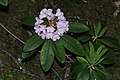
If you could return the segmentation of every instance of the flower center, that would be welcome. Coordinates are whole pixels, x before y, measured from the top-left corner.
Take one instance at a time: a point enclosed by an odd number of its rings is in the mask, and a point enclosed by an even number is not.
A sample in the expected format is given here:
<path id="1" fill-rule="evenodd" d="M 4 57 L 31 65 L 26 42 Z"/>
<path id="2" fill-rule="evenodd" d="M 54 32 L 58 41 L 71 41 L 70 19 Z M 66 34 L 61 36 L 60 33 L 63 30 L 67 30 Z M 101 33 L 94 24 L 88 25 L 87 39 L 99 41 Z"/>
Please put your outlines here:
<path id="1" fill-rule="evenodd" d="M 47 25 L 54 27 L 55 27 L 55 21 L 53 20 L 49 21 L 48 20 L 49 24 Z"/>
<path id="2" fill-rule="evenodd" d="M 58 22 L 58 18 L 53 19 L 55 20 L 48 20 L 48 26 L 55 27 L 56 27 L 56 22 Z"/>

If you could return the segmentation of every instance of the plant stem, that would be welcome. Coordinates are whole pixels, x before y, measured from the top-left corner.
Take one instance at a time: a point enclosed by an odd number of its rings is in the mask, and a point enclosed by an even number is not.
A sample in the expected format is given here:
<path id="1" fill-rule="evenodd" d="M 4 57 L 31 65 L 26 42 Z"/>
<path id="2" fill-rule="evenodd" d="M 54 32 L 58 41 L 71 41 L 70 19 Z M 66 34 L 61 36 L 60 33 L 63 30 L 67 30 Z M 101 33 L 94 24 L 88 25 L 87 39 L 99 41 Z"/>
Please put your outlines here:
<path id="1" fill-rule="evenodd" d="M 66 54 L 67 59 L 71 61 L 69 62 L 74 62 L 74 60 L 73 60 L 67 55 Z"/>
<path id="2" fill-rule="evenodd" d="M 13 55 L 6 51 L 0 48 L 0 50 L 9 55 L 15 62 L 19 67 L 20 71 L 21 69 L 23 73 L 28 75 L 31 76 L 35 77 L 39 79 L 40 79 L 40 77 L 33 74 L 25 70 L 17 60 Z"/>
<path id="3" fill-rule="evenodd" d="M 25 42 L 24 42 L 19 38 L 16 36 L 11 32 L 3 25 L 0 23 L 0 26 L 12 36 L 23 44 L 25 44 Z"/>
<path id="4" fill-rule="evenodd" d="M 58 72 L 54 70 L 54 69 L 51 70 L 58 76 L 60 80 L 62 80 L 62 79 L 58 73 L 56 73 Z"/>

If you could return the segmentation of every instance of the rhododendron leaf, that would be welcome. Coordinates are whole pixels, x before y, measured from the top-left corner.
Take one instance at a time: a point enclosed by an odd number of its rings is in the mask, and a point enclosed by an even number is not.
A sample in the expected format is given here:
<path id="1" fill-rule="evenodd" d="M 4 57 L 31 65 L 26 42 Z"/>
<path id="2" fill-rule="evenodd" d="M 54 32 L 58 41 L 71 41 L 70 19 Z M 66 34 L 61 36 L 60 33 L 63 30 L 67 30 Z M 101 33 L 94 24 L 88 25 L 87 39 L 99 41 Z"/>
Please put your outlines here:
<path id="1" fill-rule="evenodd" d="M 100 58 L 98 61 L 96 60 L 98 62 L 95 63 L 96 65 L 101 63 L 105 58 L 106 57 L 104 57 Z"/>
<path id="2" fill-rule="evenodd" d="M 115 55 L 111 53 L 114 53 L 110 50 L 106 51 L 109 53 L 105 55 L 105 59 L 100 63 L 103 64 L 114 64 L 116 61 L 117 60 Z"/>
<path id="3" fill-rule="evenodd" d="M 71 72 L 69 76 L 69 79 L 75 79 L 78 75 L 81 70 L 82 66 L 80 65 L 76 65 L 78 66 L 75 66 L 73 70 Z"/>
<path id="4" fill-rule="evenodd" d="M 94 35 L 97 36 L 97 26 L 94 24 L 93 23 Z"/>
<path id="5" fill-rule="evenodd" d="M 85 67 L 85 69 L 84 67 L 78 75 L 76 80 L 89 80 L 89 69 Z"/>
<path id="6" fill-rule="evenodd" d="M 100 40 L 102 43 L 109 47 L 117 49 L 120 49 L 120 46 L 117 40 L 118 39 L 115 39 L 111 37 L 105 36 L 107 37 L 101 37 Z"/>
<path id="7" fill-rule="evenodd" d="M 31 16 L 27 17 L 26 17 L 22 19 L 21 20 L 22 23 L 29 26 L 34 26 L 35 24 L 35 17 Z"/>
<path id="8" fill-rule="evenodd" d="M 79 41 L 86 42 L 90 40 L 91 39 L 92 39 L 90 35 L 88 34 L 84 34 L 80 35 L 77 39 Z"/>
<path id="9" fill-rule="evenodd" d="M 105 46 L 103 45 L 102 45 L 97 49 L 96 54 L 98 54 L 99 55 L 101 51 L 102 51 Z"/>
<path id="10" fill-rule="evenodd" d="M 4 5 L 5 6 L 9 5 L 8 4 L 8 0 L 0 0 L 0 4 Z"/>
<path id="11" fill-rule="evenodd" d="M 41 37 L 36 34 L 33 35 L 29 38 L 31 39 L 28 39 L 23 49 L 23 52 L 26 52 L 31 51 L 35 49 L 40 46 L 43 42 L 44 41 Z"/>
<path id="12" fill-rule="evenodd" d="M 24 59 L 31 57 L 30 56 L 34 54 L 36 50 L 32 50 L 34 51 L 24 52 L 23 52 L 21 56 L 23 60 Z"/>
<path id="13" fill-rule="evenodd" d="M 95 53 L 93 44 L 90 42 L 89 43 L 90 55 L 90 57 L 91 61 L 95 61 L 94 60 Z"/>
<path id="14" fill-rule="evenodd" d="M 69 26 L 69 32 L 80 33 L 81 32 L 85 32 L 89 30 L 89 28 L 85 25 L 81 23 L 77 23 L 73 22 L 75 23 L 70 23 Z"/>
<path id="15" fill-rule="evenodd" d="M 81 45 L 77 40 L 70 36 L 66 35 L 64 35 L 61 40 L 62 44 L 70 51 L 77 55 L 83 56 L 85 54 L 84 50 Z"/>
<path id="16" fill-rule="evenodd" d="M 62 63 L 66 62 L 65 61 L 65 59 L 66 55 L 65 57 L 66 53 L 64 48 L 65 47 L 58 42 L 60 41 L 56 41 L 54 44 L 53 48 L 55 53 L 56 58 Z"/>
<path id="17" fill-rule="evenodd" d="M 101 29 L 101 24 L 102 23 L 98 22 L 97 27 L 97 33 L 98 35 Z"/>
<path id="18" fill-rule="evenodd" d="M 83 64 L 88 64 L 88 62 L 85 58 L 81 57 L 76 57 L 79 62 Z"/>
<path id="19" fill-rule="evenodd" d="M 52 65 L 54 58 L 54 52 L 52 46 L 52 41 L 50 40 L 46 40 L 44 44 L 40 53 L 41 53 L 40 56 L 40 62 L 44 71 L 47 72 L 50 68 Z"/>
<path id="20" fill-rule="evenodd" d="M 99 34 L 99 37 L 103 36 L 107 30 L 107 27 L 106 27 L 102 28 L 102 29 Z"/>
<path id="21" fill-rule="evenodd" d="M 90 73 L 90 80 L 101 80 L 100 76 L 98 75 L 96 71 L 92 70 Z"/>
<path id="22" fill-rule="evenodd" d="M 96 71 L 98 75 L 99 75 L 101 79 L 99 80 L 113 80 L 111 75 L 103 69 L 101 69 L 97 67 L 96 66 Z"/>

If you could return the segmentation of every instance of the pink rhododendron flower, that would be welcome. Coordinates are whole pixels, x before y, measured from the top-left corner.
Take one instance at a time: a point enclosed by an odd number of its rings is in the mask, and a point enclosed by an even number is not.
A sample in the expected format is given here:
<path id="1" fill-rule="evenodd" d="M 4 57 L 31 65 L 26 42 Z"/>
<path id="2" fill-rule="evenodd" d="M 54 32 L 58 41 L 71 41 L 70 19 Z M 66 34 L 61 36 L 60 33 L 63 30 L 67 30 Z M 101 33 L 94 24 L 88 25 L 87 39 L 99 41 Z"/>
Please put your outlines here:
<path id="1" fill-rule="evenodd" d="M 69 22 L 65 20 L 67 19 L 64 17 L 63 11 L 62 13 L 60 9 L 57 9 L 55 14 L 51 11 L 54 11 L 52 9 L 48 9 L 44 8 L 45 9 L 41 10 L 39 17 L 36 17 L 36 21 L 34 29 L 35 29 L 35 33 L 36 33 L 40 36 L 41 36 L 42 39 L 52 39 L 54 41 L 59 40 L 62 35 L 63 37 L 64 33 L 65 33 L 69 30 L 68 25 L 69 27 Z"/>

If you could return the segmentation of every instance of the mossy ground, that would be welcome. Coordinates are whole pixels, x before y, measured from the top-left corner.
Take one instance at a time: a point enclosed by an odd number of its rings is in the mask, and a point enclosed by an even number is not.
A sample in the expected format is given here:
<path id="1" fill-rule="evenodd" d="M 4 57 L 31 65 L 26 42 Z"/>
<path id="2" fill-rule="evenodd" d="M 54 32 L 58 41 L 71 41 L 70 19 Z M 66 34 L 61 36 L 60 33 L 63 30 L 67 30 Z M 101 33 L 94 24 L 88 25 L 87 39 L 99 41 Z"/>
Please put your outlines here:
<path id="1" fill-rule="evenodd" d="M 80 18 L 80 20 L 75 20 L 82 22 L 86 24 L 88 22 L 92 24 L 92 23 L 96 23 L 99 21 L 101 21 L 101 23 L 108 25 L 108 35 L 115 37 L 119 35 L 120 35 L 120 14 L 118 14 L 115 18 L 113 15 L 114 11 L 117 9 L 113 4 L 113 2 L 116 0 L 86 0 L 89 2 L 87 3 L 83 2 L 83 0 L 51 0 L 52 3 L 56 5 L 54 8 L 61 8 L 62 10 L 65 14 L 65 16 L 79 16 Z M 8 7 L 5 7 L 1 8 L 0 6 L 0 23 L 1 23 L 14 34 L 21 39 L 21 40 L 26 41 L 29 36 L 28 35 L 27 31 L 22 28 L 22 23 L 21 25 L 20 19 L 26 16 L 37 16 L 42 8 L 47 5 L 47 3 L 43 7 L 43 0 L 9 0 L 9 4 Z M 57 76 L 54 71 L 50 71 L 50 73 L 48 74 L 44 74 L 39 63 L 39 54 L 35 57 L 28 61 L 22 64 L 26 70 L 35 75 L 40 77 L 40 79 L 35 78 L 35 77 L 24 74 L 19 68 L 13 59 L 7 54 L 0 50 L 0 80 L 59 80 L 57 77 Z M 20 55 L 22 51 L 23 44 L 18 41 L 9 34 L 1 27 L 0 28 L 0 49 L 2 49 L 7 51 L 10 53 L 17 59 Z M 113 74 L 116 79 L 120 80 L 120 67 L 119 62 L 120 58 L 118 55 L 118 61 L 115 65 L 114 67 L 111 67 L 107 70 L 112 74 Z M 53 66 L 53 67 L 60 75 L 64 75 L 62 71 L 63 69 L 60 67 L 55 63 Z M 48 6 L 52 7 L 49 2 Z M 115 53 L 118 54 L 119 54 L 119 52 Z"/>

